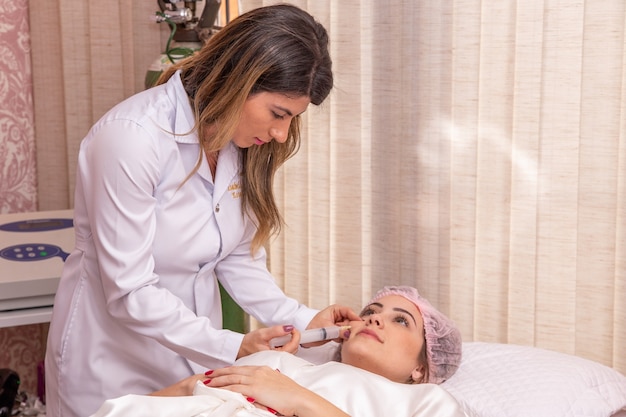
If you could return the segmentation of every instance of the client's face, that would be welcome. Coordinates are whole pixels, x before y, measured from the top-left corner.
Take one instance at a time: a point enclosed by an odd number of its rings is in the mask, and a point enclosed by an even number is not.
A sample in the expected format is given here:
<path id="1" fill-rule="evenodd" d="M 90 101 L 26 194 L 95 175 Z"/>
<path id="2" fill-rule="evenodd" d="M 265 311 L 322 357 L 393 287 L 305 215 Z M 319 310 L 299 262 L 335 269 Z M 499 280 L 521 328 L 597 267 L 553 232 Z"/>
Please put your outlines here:
<path id="1" fill-rule="evenodd" d="M 412 379 L 419 380 L 423 373 L 424 367 L 418 360 L 419 355 L 425 343 L 424 339 L 423 320 L 418 308 L 411 302 L 403 297 L 395 295 L 389 295 L 381 298 L 375 302 L 365 307 L 361 314 L 363 321 L 351 322 L 351 333 L 349 339 L 343 342 L 341 353 L 342 362 L 376 373 L 396 382 L 407 383 Z"/>

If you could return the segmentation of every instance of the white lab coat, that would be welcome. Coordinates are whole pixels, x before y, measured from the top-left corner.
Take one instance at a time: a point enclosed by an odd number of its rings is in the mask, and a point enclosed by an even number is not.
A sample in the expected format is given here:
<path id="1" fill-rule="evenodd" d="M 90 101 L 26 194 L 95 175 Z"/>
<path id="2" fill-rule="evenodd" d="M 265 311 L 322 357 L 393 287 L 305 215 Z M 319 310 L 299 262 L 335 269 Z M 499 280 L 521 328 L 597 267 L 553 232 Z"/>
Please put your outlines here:
<path id="1" fill-rule="evenodd" d="M 231 364 L 235 360 L 243 335 L 220 329 L 222 320 L 216 275 L 225 288 L 244 310 L 267 325 L 290 323 L 303 330 L 316 312 L 285 296 L 266 269 L 266 256 L 262 249 L 252 258 L 250 245 L 255 229 L 253 222 L 241 213 L 238 150 L 233 143 L 220 152 L 214 183 L 205 157 L 199 171 L 182 184 L 195 165 L 200 150 L 197 135 L 193 132 L 194 116 L 179 75 L 175 74 L 166 84 L 142 92 L 117 105 L 95 124 L 81 144 L 78 162 L 74 219 L 76 234 L 76 247 L 67 259 L 55 300 L 46 353 L 46 400 L 48 417 L 88 416 L 105 400 L 131 393 L 144 394 L 169 385 L 191 374 Z"/>

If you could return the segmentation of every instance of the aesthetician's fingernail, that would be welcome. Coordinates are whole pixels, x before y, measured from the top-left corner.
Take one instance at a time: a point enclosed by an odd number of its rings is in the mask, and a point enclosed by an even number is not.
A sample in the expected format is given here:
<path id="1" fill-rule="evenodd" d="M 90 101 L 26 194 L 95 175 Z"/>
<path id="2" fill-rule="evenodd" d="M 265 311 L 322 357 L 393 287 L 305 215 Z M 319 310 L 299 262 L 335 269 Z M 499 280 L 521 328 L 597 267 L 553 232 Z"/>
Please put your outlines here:
<path id="1" fill-rule="evenodd" d="M 212 374 L 214 371 L 212 370 L 208 370 L 203 374 L 207 376 L 208 376 Z"/>
<path id="2" fill-rule="evenodd" d="M 269 412 L 275 415 L 279 414 L 278 413 L 277 411 L 271 408 L 267 407 L 266 407 Z"/>
<path id="3" fill-rule="evenodd" d="M 286 325 L 282 327 L 285 332 L 289 332 L 293 331 L 294 327 L 293 325 Z"/>
<path id="4" fill-rule="evenodd" d="M 250 397 L 246 397 L 246 400 L 251 403 L 254 403 L 256 400 L 254 398 Z"/>
<path id="5" fill-rule="evenodd" d="M 344 333 L 344 338 L 347 339 L 349 338 L 351 333 L 350 330 L 346 330 Z"/>
<path id="6" fill-rule="evenodd" d="M 210 384 L 211 380 L 212 379 L 206 379 L 208 380 L 204 380 L 203 383 L 203 384 L 208 385 Z"/>

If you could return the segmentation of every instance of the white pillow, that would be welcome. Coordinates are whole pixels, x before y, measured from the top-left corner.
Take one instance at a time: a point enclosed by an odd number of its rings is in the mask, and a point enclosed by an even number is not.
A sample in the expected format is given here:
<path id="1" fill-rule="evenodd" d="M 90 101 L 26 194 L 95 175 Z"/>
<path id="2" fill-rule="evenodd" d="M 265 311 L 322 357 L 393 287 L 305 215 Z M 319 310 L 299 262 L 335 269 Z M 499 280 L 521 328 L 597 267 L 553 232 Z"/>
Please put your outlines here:
<path id="1" fill-rule="evenodd" d="M 468 415 L 474 417 L 609 417 L 626 409 L 626 377 L 615 370 L 595 362 L 574 356 L 532 347 L 515 345 L 474 342 L 465 342 L 463 346 L 463 359 L 457 372 L 447 381 L 441 385 L 459 401 Z"/>

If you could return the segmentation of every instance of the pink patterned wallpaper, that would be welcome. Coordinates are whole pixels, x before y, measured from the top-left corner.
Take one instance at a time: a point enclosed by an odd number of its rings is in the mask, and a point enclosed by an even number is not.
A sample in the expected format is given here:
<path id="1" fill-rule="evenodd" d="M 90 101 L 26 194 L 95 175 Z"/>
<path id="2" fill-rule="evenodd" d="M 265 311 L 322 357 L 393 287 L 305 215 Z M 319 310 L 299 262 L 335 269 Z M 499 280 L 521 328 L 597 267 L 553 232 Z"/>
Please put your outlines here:
<path id="1" fill-rule="evenodd" d="M 32 78 L 28 16 L 28 0 L 0 0 L 0 197 L 0 213 L 36 211 L 36 164 L 32 94 Z"/>
<path id="2" fill-rule="evenodd" d="M 32 79 L 28 11 L 28 0 L 0 0 L 0 213 L 29 212 L 37 210 L 36 189 L 36 164 L 32 94 Z M 0 368 L 11 368 L 18 372 L 22 381 L 21 389 L 32 394 L 37 394 L 37 365 L 43 358 L 45 351 L 45 341 L 48 327 L 46 323 L 8 328 L 0 328 Z"/>

